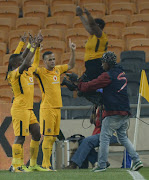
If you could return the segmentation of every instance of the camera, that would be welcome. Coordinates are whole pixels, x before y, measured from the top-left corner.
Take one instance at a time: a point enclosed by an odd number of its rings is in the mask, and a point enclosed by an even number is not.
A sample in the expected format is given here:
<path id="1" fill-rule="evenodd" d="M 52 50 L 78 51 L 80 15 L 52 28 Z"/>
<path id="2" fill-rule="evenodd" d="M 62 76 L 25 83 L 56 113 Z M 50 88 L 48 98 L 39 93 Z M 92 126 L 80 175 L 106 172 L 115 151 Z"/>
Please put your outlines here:
<path id="1" fill-rule="evenodd" d="M 89 101 L 98 106 L 103 104 L 103 102 L 102 93 L 98 91 L 88 92 L 82 92 L 78 90 L 78 86 L 75 83 L 79 81 L 82 82 L 88 82 L 89 80 L 86 74 L 85 73 L 79 78 L 78 79 L 78 75 L 74 73 L 66 73 L 66 76 L 69 78 L 64 77 L 64 78 L 61 84 L 62 86 L 65 85 L 66 85 L 69 90 L 72 91 L 77 91 L 77 93 L 79 97 L 83 97 L 87 99 Z"/>
<path id="2" fill-rule="evenodd" d="M 74 84 L 76 83 L 75 82 L 79 81 L 78 80 L 78 75 L 74 73 L 69 74 L 71 73 L 66 73 L 66 74 L 68 78 L 68 80 L 65 76 L 61 84 L 62 86 L 65 85 L 67 86 L 70 91 L 74 91 L 77 90 L 78 86 Z"/>

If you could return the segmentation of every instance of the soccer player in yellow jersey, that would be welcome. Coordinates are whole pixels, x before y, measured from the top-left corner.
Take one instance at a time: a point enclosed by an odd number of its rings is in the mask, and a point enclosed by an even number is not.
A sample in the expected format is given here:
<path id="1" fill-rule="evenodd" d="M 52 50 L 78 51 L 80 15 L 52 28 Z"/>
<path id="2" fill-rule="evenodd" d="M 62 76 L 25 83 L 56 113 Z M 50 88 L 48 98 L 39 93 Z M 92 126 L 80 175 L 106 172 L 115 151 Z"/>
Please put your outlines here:
<path id="1" fill-rule="evenodd" d="M 11 110 L 12 119 L 15 137 L 15 141 L 12 147 L 12 166 L 10 167 L 10 171 L 13 172 L 28 172 L 34 169 L 35 170 L 41 170 L 45 171 L 43 168 L 39 167 L 36 163 L 38 154 L 40 135 L 40 131 L 39 124 L 33 112 L 33 106 L 34 88 L 33 73 L 37 67 L 38 63 L 34 62 L 31 67 L 31 60 L 35 52 L 35 57 L 36 56 L 38 56 L 39 52 L 39 46 L 43 39 L 41 33 L 39 33 L 37 37 L 38 38 L 32 38 L 32 36 L 30 36 L 30 43 L 28 43 L 27 47 L 21 55 L 20 52 L 24 44 L 24 42 L 26 38 L 22 38 L 23 41 L 20 42 L 15 52 L 16 54 L 11 55 L 9 60 L 8 71 L 6 78 L 11 86 L 12 90 L 14 94 L 14 98 Z M 32 139 L 30 145 L 30 155 L 31 153 L 30 162 L 31 170 L 24 166 L 23 157 L 23 145 L 25 140 L 25 136 L 29 136 L 29 132 L 31 133 L 32 137 Z"/>
<path id="2" fill-rule="evenodd" d="M 84 56 L 86 70 L 85 73 L 87 76 L 89 80 L 91 80 L 97 78 L 103 71 L 103 69 L 101 65 L 102 64 L 101 61 L 102 56 L 105 52 L 107 49 L 108 44 L 108 40 L 106 35 L 103 31 L 103 30 L 105 26 L 105 22 L 101 19 L 98 18 L 94 19 L 91 15 L 89 11 L 85 8 L 84 9 L 84 14 L 85 12 L 86 16 L 87 17 L 83 16 L 83 11 L 78 5 L 76 9 L 76 14 L 79 16 L 82 23 L 85 28 L 90 35 L 87 42 L 85 46 L 85 58 Z"/>
<path id="3" fill-rule="evenodd" d="M 65 72 L 73 68 L 75 64 L 75 51 L 76 47 L 75 44 L 71 43 L 71 41 L 69 41 L 69 45 L 71 50 L 71 56 L 68 64 L 61 65 L 55 66 L 55 57 L 53 52 L 49 51 L 46 52 L 42 55 L 45 66 L 46 67 L 39 68 L 41 67 L 38 67 L 35 73 L 37 79 L 39 83 L 42 94 L 42 99 L 40 107 L 40 131 L 44 136 L 44 138 L 42 146 L 43 156 L 42 167 L 49 170 L 49 171 L 53 171 L 51 169 L 50 157 L 52 153 L 53 142 L 54 143 L 56 139 L 56 136 L 59 135 L 60 127 L 61 113 L 62 101 L 61 94 L 60 79 L 60 75 Z"/>

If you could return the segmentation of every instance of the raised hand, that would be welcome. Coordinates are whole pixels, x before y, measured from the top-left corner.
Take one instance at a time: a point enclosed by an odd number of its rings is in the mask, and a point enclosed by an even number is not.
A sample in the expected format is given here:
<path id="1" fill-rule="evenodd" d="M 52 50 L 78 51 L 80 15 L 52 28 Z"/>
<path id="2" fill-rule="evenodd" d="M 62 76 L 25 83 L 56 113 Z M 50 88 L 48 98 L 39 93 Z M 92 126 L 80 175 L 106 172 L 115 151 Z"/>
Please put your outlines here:
<path id="1" fill-rule="evenodd" d="M 43 37 L 41 33 L 41 30 L 40 30 L 36 38 L 36 42 L 38 46 L 39 46 L 42 41 L 43 41 Z"/>
<path id="2" fill-rule="evenodd" d="M 85 8 L 84 7 L 84 12 L 86 15 L 90 15 L 90 12 Z"/>
<path id="3" fill-rule="evenodd" d="M 69 46 L 71 50 L 76 50 L 76 43 L 75 45 L 72 41 L 71 43 L 71 39 L 69 39 Z"/>
<path id="4" fill-rule="evenodd" d="M 20 40 L 25 43 L 27 38 L 27 35 L 25 31 L 24 34 L 24 35 L 20 37 Z"/>
<path id="5" fill-rule="evenodd" d="M 83 15 L 83 11 L 80 6 L 77 6 L 76 9 L 76 15 L 79 16 Z"/>

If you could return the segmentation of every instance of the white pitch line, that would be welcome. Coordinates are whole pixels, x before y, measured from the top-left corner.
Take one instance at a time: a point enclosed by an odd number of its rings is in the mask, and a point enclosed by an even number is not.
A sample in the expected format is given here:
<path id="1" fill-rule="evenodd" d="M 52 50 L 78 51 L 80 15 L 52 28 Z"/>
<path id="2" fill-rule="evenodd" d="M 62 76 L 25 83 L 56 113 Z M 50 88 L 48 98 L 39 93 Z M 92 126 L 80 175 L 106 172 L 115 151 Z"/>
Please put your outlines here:
<path id="1" fill-rule="evenodd" d="M 133 180 L 147 180 L 137 171 L 133 171 L 127 170 L 129 174 L 133 177 Z"/>

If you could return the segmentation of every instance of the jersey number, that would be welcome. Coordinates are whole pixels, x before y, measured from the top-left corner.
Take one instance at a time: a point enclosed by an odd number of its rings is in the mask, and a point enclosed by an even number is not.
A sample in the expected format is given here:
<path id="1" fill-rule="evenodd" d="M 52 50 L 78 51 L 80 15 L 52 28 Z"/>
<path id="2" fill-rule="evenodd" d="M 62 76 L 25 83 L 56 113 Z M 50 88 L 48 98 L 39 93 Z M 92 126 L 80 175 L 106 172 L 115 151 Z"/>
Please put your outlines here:
<path id="1" fill-rule="evenodd" d="M 119 92 L 125 88 L 127 84 L 127 80 L 126 77 L 121 77 L 126 73 L 123 72 L 119 74 L 117 78 L 119 80 L 125 80 L 125 84 L 120 88 L 121 89 L 117 91 Z"/>

